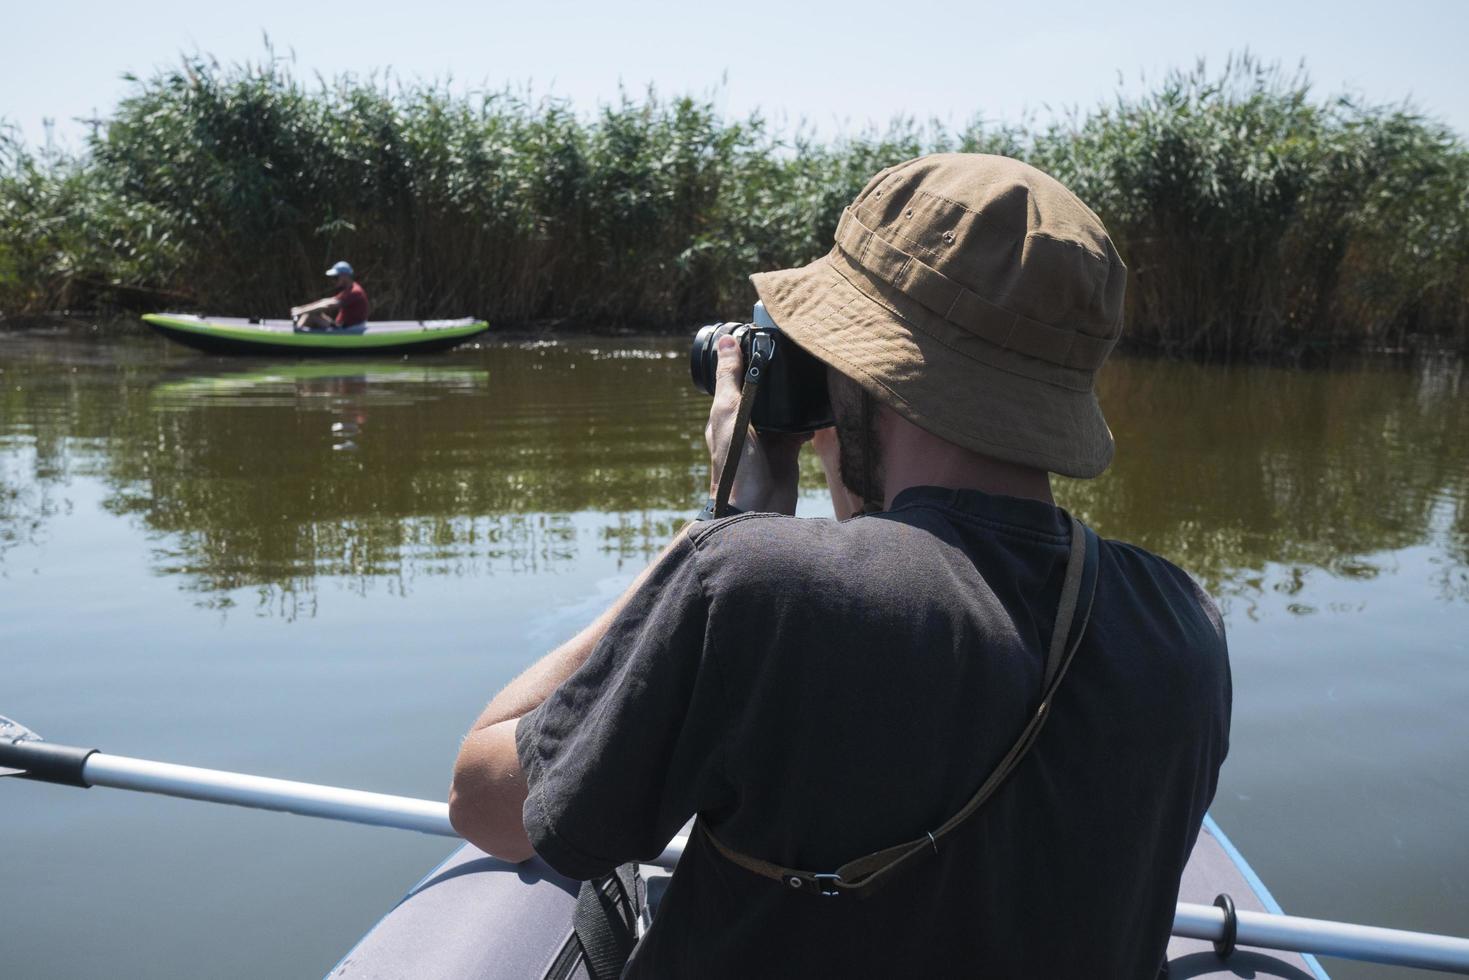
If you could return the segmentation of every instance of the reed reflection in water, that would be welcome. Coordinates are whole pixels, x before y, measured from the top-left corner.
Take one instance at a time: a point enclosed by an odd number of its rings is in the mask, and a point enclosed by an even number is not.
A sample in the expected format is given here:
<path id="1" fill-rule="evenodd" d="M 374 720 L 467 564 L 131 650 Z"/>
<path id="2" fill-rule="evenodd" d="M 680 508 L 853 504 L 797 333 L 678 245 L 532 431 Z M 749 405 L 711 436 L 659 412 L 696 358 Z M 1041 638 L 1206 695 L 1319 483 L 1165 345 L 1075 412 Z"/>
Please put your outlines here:
<path id="1" fill-rule="evenodd" d="M 73 363 L 62 341 L 7 340 L 0 448 L 0 549 L 38 534 L 60 505 L 57 491 L 76 473 L 99 477 L 108 489 L 105 507 L 153 531 L 153 566 L 210 604 L 229 606 L 240 590 L 256 590 L 269 610 L 284 596 L 310 595 L 324 577 L 362 594 L 378 579 L 389 592 L 406 593 L 414 581 L 432 576 L 551 573 L 589 547 L 638 561 L 656 552 L 682 516 L 699 505 L 707 463 L 700 430 L 707 403 L 686 381 L 683 341 L 590 341 L 492 346 L 438 361 L 248 365 L 196 358 L 163 372 L 122 357 Z M 1120 357 L 1102 376 L 1101 397 L 1119 445 L 1115 466 L 1098 481 L 1058 481 L 1058 499 L 1108 535 L 1134 541 L 1184 565 L 1213 591 L 1248 605 L 1262 589 L 1297 594 L 1312 575 L 1375 577 L 1398 550 L 1422 543 L 1440 550 L 1438 588 L 1446 598 L 1469 599 L 1469 455 L 1462 361 L 1366 359 L 1325 369 L 1203 365 Z M 807 462 L 803 513 L 825 513 L 817 470 Z"/>
<path id="2" fill-rule="evenodd" d="M 155 531 L 154 566 L 212 603 L 229 605 L 237 589 L 263 589 L 262 609 L 278 608 L 280 595 L 311 593 L 320 578 L 336 578 L 361 593 L 377 578 L 399 593 L 421 576 L 552 572 L 587 546 L 639 560 L 658 550 L 696 497 L 702 469 L 699 397 L 685 389 L 676 352 L 663 346 L 621 349 L 535 343 L 462 355 L 452 363 L 297 363 L 240 368 L 198 358 L 171 372 L 157 374 L 96 366 L 82 383 L 63 360 L 34 343 L 6 366 L 4 527 L 10 540 L 34 536 L 54 508 L 55 491 L 76 472 L 100 476 L 109 490 L 106 509 Z M 600 515 L 591 541 L 569 514 Z"/>
<path id="3" fill-rule="evenodd" d="M 1215 593 L 1244 602 L 1265 589 L 1296 595 L 1314 574 L 1370 579 L 1393 565 L 1392 553 L 1423 544 L 1439 551 L 1441 575 L 1435 585 L 1446 598 L 1469 599 L 1469 449 L 1463 437 L 1469 426 L 1463 362 L 1457 359 L 1360 359 L 1327 369 L 1205 365 L 1123 358 L 1107 368 L 1099 392 L 1119 445 L 1116 462 L 1104 479 L 1062 482 L 1057 496 L 1105 534 L 1130 540 L 1167 556 L 1197 576 Z"/>

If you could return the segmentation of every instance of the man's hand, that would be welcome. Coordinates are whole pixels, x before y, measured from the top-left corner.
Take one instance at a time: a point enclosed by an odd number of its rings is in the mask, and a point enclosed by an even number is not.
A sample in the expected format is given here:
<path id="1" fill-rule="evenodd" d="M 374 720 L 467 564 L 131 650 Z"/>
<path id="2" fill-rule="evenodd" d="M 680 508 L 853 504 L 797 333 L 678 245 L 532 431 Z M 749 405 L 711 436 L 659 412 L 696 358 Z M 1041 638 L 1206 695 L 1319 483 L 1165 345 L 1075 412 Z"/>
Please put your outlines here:
<path id="1" fill-rule="evenodd" d="M 742 510 L 794 515 L 798 488 L 798 457 L 801 445 L 809 439 L 810 435 L 758 434 L 752 428 L 744 443 L 729 503 Z M 710 493 L 712 497 L 718 484 L 732 437 L 739 406 L 744 370 L 743 357 L 738 341 L 727 335 L 718 339 L 715 393 L 705 434 L 711 457 Z"/>

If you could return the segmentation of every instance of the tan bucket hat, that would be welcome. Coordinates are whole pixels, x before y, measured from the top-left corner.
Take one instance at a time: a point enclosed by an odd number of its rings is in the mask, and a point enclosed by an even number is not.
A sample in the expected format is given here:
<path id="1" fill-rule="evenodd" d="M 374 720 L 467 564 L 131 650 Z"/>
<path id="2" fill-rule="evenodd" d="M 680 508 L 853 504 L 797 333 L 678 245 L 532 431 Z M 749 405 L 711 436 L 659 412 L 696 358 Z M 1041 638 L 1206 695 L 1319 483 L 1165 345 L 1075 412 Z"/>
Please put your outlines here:
<path id="1" fill-rule="evenodd" d="M 954 153 L 919 157 L 878 173 L 843 213 L 831 253 L 802 268 L 756 274 L 750 279 L 776 324 L 802 346 L 916 424 L 948 441 L 994 457 L 1074 477 L 1097 477 L 1111 462 L 1114 444 L 1094 392 L 1095 376 L 1121 332 L 1126 269 L 1099 218 L 1062 184 L 1032 166 L 1000 156 Z"/>

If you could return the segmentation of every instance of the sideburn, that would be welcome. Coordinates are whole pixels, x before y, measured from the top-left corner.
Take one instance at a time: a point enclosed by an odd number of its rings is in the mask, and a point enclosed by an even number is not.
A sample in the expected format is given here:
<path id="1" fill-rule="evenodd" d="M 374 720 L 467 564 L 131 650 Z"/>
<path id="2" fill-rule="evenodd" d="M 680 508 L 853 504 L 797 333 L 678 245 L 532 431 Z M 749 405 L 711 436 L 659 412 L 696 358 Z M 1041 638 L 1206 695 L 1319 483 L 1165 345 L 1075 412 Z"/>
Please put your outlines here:
<path id="1" fill-rule="evenodd" d="M 879 408 L 876 400 L 862 387 L 846 377 L 833 374 L 831 388 L 839 446 L 839 473 L 848 489 L 863 499 L 863 512 L 872 513 L 882 511 L 885 502 L 884 479 L 880 432 L 878 428 Z"/>

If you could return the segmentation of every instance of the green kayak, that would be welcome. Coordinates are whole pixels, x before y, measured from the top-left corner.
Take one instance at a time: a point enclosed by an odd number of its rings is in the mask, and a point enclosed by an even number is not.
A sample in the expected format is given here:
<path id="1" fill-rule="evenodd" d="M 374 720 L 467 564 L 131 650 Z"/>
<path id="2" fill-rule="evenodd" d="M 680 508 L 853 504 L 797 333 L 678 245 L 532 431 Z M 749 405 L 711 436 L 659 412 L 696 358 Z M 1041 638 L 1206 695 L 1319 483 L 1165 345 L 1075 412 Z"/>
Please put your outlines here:
<path id="1" fill-rule="evenodd" d="M 380 321 L 343 329 L 319 330 L 297 330 L 289 320 L 266 320 L 163 313 L 143 315 L 142 319 L 161 334 L 188 346 L 213 353 L 240 354 L 287 354 L 307 356 L 421 352 L 449 349 L 487 331 L 488 323 L 471 318 L 419 321 Z"/>

